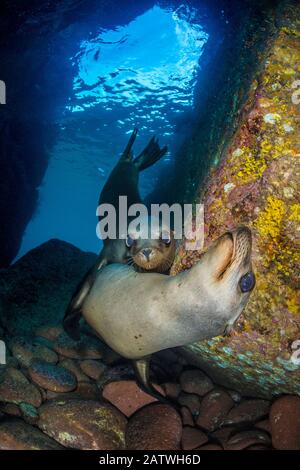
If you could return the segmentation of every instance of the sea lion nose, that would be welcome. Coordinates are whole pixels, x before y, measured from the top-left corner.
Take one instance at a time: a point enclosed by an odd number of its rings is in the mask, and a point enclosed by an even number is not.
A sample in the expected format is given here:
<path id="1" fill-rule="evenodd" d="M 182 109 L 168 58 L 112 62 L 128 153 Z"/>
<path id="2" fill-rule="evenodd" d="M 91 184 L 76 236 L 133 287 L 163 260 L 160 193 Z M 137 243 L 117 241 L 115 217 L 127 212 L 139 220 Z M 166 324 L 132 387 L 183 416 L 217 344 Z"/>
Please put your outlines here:
<path id="1" fill-rule="evenodd" d="M 149 262 L 150 254 L 152 253 L 152 249 L 143 249 L 143 251 L 142 251 L 145 256 Z"/>

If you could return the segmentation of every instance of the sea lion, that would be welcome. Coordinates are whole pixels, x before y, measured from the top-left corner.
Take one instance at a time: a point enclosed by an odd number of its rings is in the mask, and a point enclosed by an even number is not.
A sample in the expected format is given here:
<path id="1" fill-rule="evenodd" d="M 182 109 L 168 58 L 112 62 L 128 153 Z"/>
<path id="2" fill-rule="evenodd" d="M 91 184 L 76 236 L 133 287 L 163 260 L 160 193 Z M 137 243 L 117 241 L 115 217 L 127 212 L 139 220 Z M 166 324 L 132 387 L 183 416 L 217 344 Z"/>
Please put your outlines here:
<path id="1" fill-rule="evenodd" d="M 135 233 L 125 234 L 124 238 L 112 239 L 108 238 L 103 241 L 103 248 L 94 266 L 87 274 L 76 290 L 67 309 L 63 323 L 65 331 L 75 340 L 80 339 L 79 325 L 82 303 L 90 290 L 96 278 L 98 271 L 105 266 L 112 263 L 130 263 L 139 271 L 150 271 L 167 273 L 171 266 L 175 255 L 176 246 L 172 230 L 160 222 L 155 238 L 151 239 L 149 236 L 141 237 Z M 111 204 L 116 210 L 116 232 L 119 232 L 118 220 L 119 196 L 127 196 L 127 206 L 143 203 L 138 186 L 140 172 L 149 167 L 164 156 L 167 151 L 166 146 L 161 149 L 156 138 L 152 138 L 142 152 L 134 159 L 132 149 L 138 130 L 135 128 L 131 135 L 126 147 L 117 164 L 112 171 L 100 194 L 99 204 Z M 150 226 L 151 219 L 150 217 L 146 228 Z M 128 224 L 133 219 L 128 218 Z"/>
<path id="2" fill-rule="evenodd" d="M 102 190 L 99 199 L 99 205 L 106 204 L 112 205 L 116 210 L 117 234 L 119 230 L 119 215 L 118 211 L 119 205 L 119 196 L 127 196 L 127 206 L 129 207 L 135 204 L 143 204 L 139 191 L 138 185 L 139 181 L 139 173 L 152 165 L 164 156 L 167 151 L 167 147 L 160 148 L 157 140 L 154 136 L 141 153 L 134 160 L 132 149 L 138 130 L 135 128 L 123 153 L 117 164 L 114 168 Z M 151 264 L 147 263 L 147 256 L 137 256 L 137 251 L 147 250 L 151 250 L 152 246 L 152 242 L 150 238 L 143 244 L 134 243 L 130 235 L 127 240 L 124 238 L 112 239 L 108 238 L 103 241 L 104 246 L 100 254 L 96 264 L 98 269 L 110 263 L 125 263 L 134 257 L 135 265 L 139 266 L 139 270 L 158 270 L 158 272 L 163 272 L 161 265 L 162 261 L 155 250 L 152 253 L 152 259 Z M 172 246 L 174 242 L 170 235 L 171 242 Z M 129 224 L 132 218 L 128 218 Z M 145 253 L 149 255 L 150 251 Z"/>
<path id="3" fill-rule="evenodd" d="M 109 346 L 123 357 L 133 360 L 140 385 L 154 396 L 159 396 L 149 382 L 149 362 L 151 354 L 167 348 L 178 347 L 224 334 L 231 329 L 244 308 L 255 285 L 255 279 L 251 264 L 251 231 L 245 227 L 241 227 L 231 232 L 227 232 L 214 243 L 193 267 L 174 276 L 167 276 L 157 273 L 139 273 L 133 267 L 122 264 L 111 264 L 98 272 L 94 283 L 82 304 L 82 313 L 87 322 Z"/>
<path id="4" fill-rule="evenodd" d="M 140 223 L 142 226 L 138 231 L 134 228 L 128 227 L 128 234 L 126 240 L 126 246 L 128 247 L 127 260 L 127 264 L 132 265 L 138 272 L 155 272 L 168 274 L 174 260 L 176 249 L 176 242 L 174 237 L 174 233 L 164 221 L 154 216 L 148 217 L 140 217 Z"/>

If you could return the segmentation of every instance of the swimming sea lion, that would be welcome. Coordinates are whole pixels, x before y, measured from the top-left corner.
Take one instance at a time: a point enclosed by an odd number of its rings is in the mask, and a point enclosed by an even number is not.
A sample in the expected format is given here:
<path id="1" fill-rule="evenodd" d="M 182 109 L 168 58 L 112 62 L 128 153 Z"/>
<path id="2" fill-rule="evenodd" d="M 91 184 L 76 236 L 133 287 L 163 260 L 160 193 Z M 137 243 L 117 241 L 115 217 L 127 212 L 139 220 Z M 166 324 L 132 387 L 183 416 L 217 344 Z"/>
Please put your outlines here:
<path id="1" fill-rule="evenodd" d="M 127 206 L 129 207 L 135 204 L 143 204 L 139 191 L 138 185 L 140 172 L 151 166 L 165 155 L 167 151 L 167 147 L 160 148 L 157 140 L 153 137 L 141 153 L 135 159 L 133 156 L 132 148 L 136 138 L 138 130 L 135 128 L 121 157 L 111 173 L 101 192 L 99 200 L 99 205 L 104 204 L 111 204 L 116 210 L 116 221 L 117 225 L 116 230 L 118 234 L 119 228 L 119 215 L 118 211 L 119 205 L 119 196 L 127 196 Z M 104 246 L 97 261 L 97 269 L 111 263 L 125 263 L 132 255 L 130 242 L 126 243 L 126 238 L 110 239 L 108 238 L 103 241 Z M 148 264 L 143 262 L 143 257 L 140 258 L 136 257 L 135 262 L 136 266 L 141 261 L 140 269 L 148 270 Z M 158 270 L 161 271 L 159 257 L 152 261 L 153 269 L 157 266 Z M 148 243 L 139 249 L 151 249 L 151 239 L 148 239 Z M 131 219 L 127 220 L 130 224 Z"/>
<path id="2" fill-rule="evenodd" d="M 80 339 L 79 325 L 82 304 L 93 284 L 99 270 L 108 264 L 115 263 L 127 263 L 131 264 L 140 271 L 154 271 L 165 273 L 170 269 L 174 258 L 176 246 L 172 230 L 161 224 L 155 240 L 148 237 L 141 238 L 135 233 L 130 233 L 127 237 L 114 239 L 108 238 L 103 241 L 103 248 L 94 266 L 87 274 L 77 289 L 67 309 L 63 323 L 65 331 L 75 340 Z M 138 130 L 134 129 L 126 147 L 117 164 L 112 171 L 100 194 L 99 204 L 110 204 L 116 209 L 116 233 L 119 233 L 119 216 L 118 212 L 119 204 L 119 196 L 127 196 L 127 206 L 143 203 L 139 191 L 138 185 L 140 172 L 149 167 L 165 155 L 167 147 L 160 148 L 157 140 L 153 137 L 141 153 L 134 159 L 132 149 Z M 128 224 L 133 219 L 129 217 Z M 150 223 L 150 218 L 147 227 Z"/>
<path id="3" fill-rule="evenodd" d="M 133 360 L 140 384 L 154 395 L 158 395 L 149 382 L 149 361 L 151 354 L 167 348 L 178 347 L 224 334 L 231 329 L 244 308 L 255 285 L 255 277 L 252 271 L 251 260 L 251 231 L 244 226 L 233 231 L 226 233 L 215 242 L 192 268 L 173 276 L 167 276 L 157 273 L 140 273 L 128 265 L 112 264 L 98 271 L 95 281 L 82 305 L 82 313 L 87 322 L 108 345 L 123 357 Z"/>

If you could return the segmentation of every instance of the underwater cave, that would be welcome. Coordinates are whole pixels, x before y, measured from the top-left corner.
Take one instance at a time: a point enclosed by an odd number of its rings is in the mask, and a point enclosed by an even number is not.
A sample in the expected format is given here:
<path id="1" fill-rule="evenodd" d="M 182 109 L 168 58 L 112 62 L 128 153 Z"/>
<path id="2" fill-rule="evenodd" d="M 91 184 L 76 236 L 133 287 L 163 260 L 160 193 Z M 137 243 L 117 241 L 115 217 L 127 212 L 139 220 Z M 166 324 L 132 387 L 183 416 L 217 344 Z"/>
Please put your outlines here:
<path id="1" fill-rule="evenodd" d="M 84 450 L 300 450 L 300 438 L 299 183 L 299 97 L 300 6 L 297 0 L 2 0 L 0 25 L 0 449 L 43 450 L 79 449 Z M 150 264 L 151 250 L 127 231 L 119 256 L 119 245 L 106 245 L 97 235 L 99 195 L 106 203 L 130 184 L 134 199 L 140 200 L 133 186 L 140 171 L 139 195 L 146 204 L 204 204 L 204 247 L 188 250 L 183 239 L 175 244 L 173 231 L 160 228 L 157 251 L 162 253 L 159 267 Z M 140 255 L 147 259 L 148 269 L 138 262 Z"/>
<path id="2" fill-rule="evenodd" d="M 52 238 L 65 240 L 84 250 L 99 252 L 101 245 L 95 234 L 97 199 L 106 179 L 122 150 L 133 127 L 139 127 L 137 149 L 142 148 L 150 136 L 156 135 L 169 150 L 163 160 L 141 176 L 141 191 L 151 201 L 180 202 L 191 201 L 209 167 L 217 162 L 221 151 L 217 149 L 235 117 L 240 102 L 246 96 L 259 48 L 263 48 L 266 26 L 264 22 L 269 2 L 190 1 L 126 2 L 126 9 L 114 1 L 100 2 L 87 1 L 77 6 L 77 2 L 64 2 L 63 8 L 56 2 L 20 5 L 16 2 L 4 2 L 6 11 L 2 18 L 1 78 L 7 85 L 7 104 L 1 108 L 2 147 L 1 158 L 1 216 L 5 223 L 1 229 L 1 265 L 5 266 L 31 249 Z M 254 41 L 255 47 L 248 49 L 246 41 Z M 22 14 L 14 15 L 15 8 L 22 8 Z"/>

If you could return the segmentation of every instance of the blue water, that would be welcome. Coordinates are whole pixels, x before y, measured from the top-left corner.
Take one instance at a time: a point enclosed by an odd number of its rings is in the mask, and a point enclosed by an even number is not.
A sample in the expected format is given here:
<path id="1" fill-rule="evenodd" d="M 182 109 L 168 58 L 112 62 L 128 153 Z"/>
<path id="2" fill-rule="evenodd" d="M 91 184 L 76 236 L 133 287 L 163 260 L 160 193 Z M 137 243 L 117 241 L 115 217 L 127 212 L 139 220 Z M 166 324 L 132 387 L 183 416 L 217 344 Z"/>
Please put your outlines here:
<path id="1" fill-rule="evenodd" d="M 60 68 L 65 61 L 70 65 L 70 74 L 60 78 L 65 82 L 69 81 L 70 95 L 65 97 L 55 116 L 59 129 L 55 145 L 50 150 L 51 156 L 48 168 L 39 190 L 39 202 L 37 210 L 26 230 L 18 257 L 34 247 L 52 238 L 58 238 L 70 242 L 84 250 L 99 252 L 102 243 L 96 238 L 96 206 L 101 189 L 124 147 L 134 126 L 139 127 L 139 133 L 135 146 L 136 153 L 142 149 L 154 133 L 159 137 L 161 145 L 168 145 L 169 151 L 162 161 L 143 173 L 141 179 L 141 190 L 143 197 L 152 192 L 159 180 L 162 185 L 164 179 L 159 179 L 173 164 L 175 151 L 186 136 L 187 123 L 195 108 L 197 97 L 195 92 L 199 78 L 204 71 L 201 59 L 207 45 L 216 40 L 217 34 L 212 27 L 213 21 L 207 14 L 207 9 L 203 10 L 203 2 L 184 2 L 173 7 L 164 7 L 154 1 L 152 6 L 140 13 L 138 7 L 136 13 L 127 24 L 114 24 L 114 15 L 111 11 L 110 28 L 103 27 L 101 18 L 91 15 L 90 22 L 86 19 L 73 25 L 56 37 L 55 42 L 60 51 L 56 61 L 55 54 L 49 68 Z"/>

